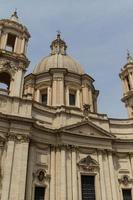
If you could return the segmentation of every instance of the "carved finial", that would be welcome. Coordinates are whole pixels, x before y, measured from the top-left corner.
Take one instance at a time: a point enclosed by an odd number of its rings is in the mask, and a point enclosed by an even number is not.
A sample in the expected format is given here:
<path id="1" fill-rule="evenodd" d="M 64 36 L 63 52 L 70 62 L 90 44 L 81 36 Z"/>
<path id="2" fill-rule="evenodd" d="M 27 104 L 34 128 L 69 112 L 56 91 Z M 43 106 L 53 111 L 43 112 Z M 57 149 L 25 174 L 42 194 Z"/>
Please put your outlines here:
<path id="1" fill-rule="evenodd" d="M 65 44 L 64 40 L 61 39 L 61 34 L 60 36 L 61 33 L 58 29 L 57 33 L 57 37 L 53 42 L 52 40 L 51 46 L 50 46 L 52 51 L 51 52 L 52 55 L 57 54 L 59 54 L 66 55 L 66 51 L 67 47 L 66 42 Z"/>
<path id="2" fill-rule="evenodd" d="M 61 33 L 61 31 L 59 30 L 57 30 L 57 39 L 60 39 Z"/>
<path id="3" fill-rule="evenodd" d="M 129 63 L 133 62 L 133 59 L 131 55 L 130 54 L 129 50 L 127 50 L 127 59 L 128 63 Z"/>
<path id="4" fill-rule="evenodd" d="M 16 8 L 13 14 L 12 14 L 10 19 L 13 21 L 18 22 L 18 19 L 17 10 Z"/>

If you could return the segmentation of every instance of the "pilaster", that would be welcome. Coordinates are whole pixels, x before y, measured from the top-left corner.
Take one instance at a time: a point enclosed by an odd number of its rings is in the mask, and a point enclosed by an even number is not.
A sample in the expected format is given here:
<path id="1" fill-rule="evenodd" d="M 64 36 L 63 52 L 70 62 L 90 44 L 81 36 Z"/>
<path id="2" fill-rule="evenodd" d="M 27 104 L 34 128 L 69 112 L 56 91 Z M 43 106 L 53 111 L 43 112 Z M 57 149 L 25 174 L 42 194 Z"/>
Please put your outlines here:
<path id="1" fill-rule="evenodd" d="M 55 148 L 53 145 L 51 148 L 51 166 L 50 166 L 51 168 L 51 172 L 50 176 L 51 174 L 50 187 L 50 200 L 55 200 L 55 193 L 56 195 L 55 186 L 56 186 L 55 183 L 56 185 L 55 178 L 55 166 L 56 168 L 55 164 L 55 160 L 56 162 L 55 157 Z"/>
<path id="2" fill-rule="evenodd" d="M 115 174 L 113 162 L 112 152 L 110 150 L 108 153 L 109 170 L 110 174 L 111 187 L 112 193 L 112 198 L 113 200 L 117 200 L 117 191 L 116 186 L 117 188 L 116 183 L 115 176 L 114 172 Z"/>
<path id="3" fill-rule="evenodd" d="M 107 153 L 105 150 L 104 155 L 104 170 L 105 180 L 106 192 L 107 196 L 106 199 L 108 200 L 112 199 L 112 194 L 111 187 L 110 176 L 109 169 L 108 160 Z"/>
<path id="4" fill-rule="evenodd" d="M 82 92 L 83 102 L 83 106 L 85 104 L 89 104 L 90 103 L 89 100 L 89 95 L 88 88 L 86 84 L 85 83 L 82 87 Z"/>
<path id="5" fill-rule="evenodd" d="M 18 200 L 24 200 L 25 198 L 26 179 L 27 167 L 28 154 L 29 142 L 29 137 L 25 135 L 16 135 L 15 140 L 14 156 L 12 170 L 11 184 L 10 191 L 9 200 L 13 200 L 11 199 Z"/>
<path id="6" fill-rule="evenodd" d="M 61 193 L 61 200 L 67 200 L 66 197 L 66 151 L 65 146 L 61 146 L 61 189 L 60 187 Z"/>
<path id="7" fill-rule="evenodd" d="M 14 154 L 15 143 L 13 139 L 13 138 L 10 137 L 9 141 L 7 143 L 7 147 L 6 158 L 4 164 L 4 171 L 3 180 L 2 189 L 1 200 L 9 200 L 10 189 L 11 185 L 12 171 L 13 164 Z"/>
<path id="8" fill-rule="evenodd" d="M 61 182 L 60 177 L 61 179 L 60 166 L 60 159 L 61 161 L 60 152 L 60 147 L 56 147 L 56 169 L 55 167 L 56 171 L 56 200 L 60 200 L 60 195 L 61 189 L 60 191 Z"/>
<path id="9" fill-rule="evenodd" d="M 78 189 L 77 186 L 78 188 L 77 175 L 77 160 L 76 156 L 77 158 L 76 153 L 76 149 L 74 146 L 72 149 L 72 188 L 73 200 L 78 200 Z"/>
<path id="10" fill-rule="evenodd" d="M 100 169 L 100 179 L 101 193 L 101 198 L 102 200 L 106 200 L 106 190 L 105 183 L 104 174 L 103 159 L 102 151 L 98 151 L 98 157 Z"/>
<path id="11" fill-rule="evenodd" d="M 67 148 L 67 160 L 66 158 L 67 162 L 67 199 L 72 200 L 72 155 L 71 148 Z"/>

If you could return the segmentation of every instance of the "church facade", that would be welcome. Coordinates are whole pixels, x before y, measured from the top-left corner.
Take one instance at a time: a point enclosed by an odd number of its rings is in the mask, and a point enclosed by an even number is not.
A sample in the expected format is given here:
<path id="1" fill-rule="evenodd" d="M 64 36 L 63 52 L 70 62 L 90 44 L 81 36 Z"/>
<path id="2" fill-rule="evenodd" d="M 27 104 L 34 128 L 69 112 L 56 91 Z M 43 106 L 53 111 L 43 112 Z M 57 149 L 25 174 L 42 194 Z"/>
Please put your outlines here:
<path id="1" fill-rule="evenodd" d="M 3 200 L 133 200 L 133 58 L 128 54 L 127 64 L 121 69 L 120 76 L 123 86 L 123 96 L 122 101 L 124 102 L 128 112 L 128 119 L 114 119 L 110 118 L 105 114 L 98 113 L 97 106 L 97 99 L 100 92 L 94 88 L 94 80 L 90 75 L 86 74 L 80 64 L 67 54 L 67 45 L 61 38 L 60 33 L 57 34 L 57 38 L 50 45 L 51 52 L 48 56 L 43 58 L 35 68 L 31 74 L 25 76 L 29 61 L 26 55 L 26 51 L 30 35 L 26 27 L 20 23 L 16 12 L 14 12 L 10 19 L 4 19 L 0 20 L 0 199 Z"/>

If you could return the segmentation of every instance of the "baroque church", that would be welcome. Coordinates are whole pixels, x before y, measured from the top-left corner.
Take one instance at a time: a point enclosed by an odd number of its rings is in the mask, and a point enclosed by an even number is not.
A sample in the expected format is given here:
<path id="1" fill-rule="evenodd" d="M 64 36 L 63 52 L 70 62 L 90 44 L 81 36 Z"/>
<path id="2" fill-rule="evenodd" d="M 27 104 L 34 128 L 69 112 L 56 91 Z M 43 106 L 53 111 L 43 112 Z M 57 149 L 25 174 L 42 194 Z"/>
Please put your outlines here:
<path id="1" fill-rule="evenodd" d="M 61 39 L 60 33 L 57 34 L 57 38 L 50 44 L 50 54 L 42 59 L 34 69 L 32 73 L 25 76 L 26 71 L 30 62 L 27 57 L 26 52 L 30 34 L 27 28 L 20 21 L 15 11 L 10 18 L 0 20 L 0 199 L 3 200 L 133 200 L 133 60 L 128 52 L 127 62 L 122 68 L 119 75 L 123 86 L 123 95 L 122 99 L 127 109 L 128 115 L 128 119 L 117 119 L 110 118 L 105 114 L 98 113 L 97 108 L 97 100 L 99 92 L 94 86 L 94 79 L 86 73 L 80 64 L 68 55 L 66 42 Z"/>

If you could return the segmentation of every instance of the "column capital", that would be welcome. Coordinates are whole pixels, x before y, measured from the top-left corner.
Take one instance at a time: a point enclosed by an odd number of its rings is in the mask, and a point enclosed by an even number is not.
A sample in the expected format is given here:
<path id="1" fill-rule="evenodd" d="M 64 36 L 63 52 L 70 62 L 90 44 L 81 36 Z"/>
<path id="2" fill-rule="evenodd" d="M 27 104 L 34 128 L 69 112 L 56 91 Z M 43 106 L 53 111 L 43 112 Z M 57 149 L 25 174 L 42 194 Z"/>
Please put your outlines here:
<path id="1" fill-rule="evenodd" d="M 129 155 L 133 157 L 133 152 L 128 152 Z"/>
<path id="2" fill-rule="evenodd" d="M 7 140 L 10 141 L 14 141 L 18 143 L 29 143 L 30 139 L 29 135 L 17 134 L 10 134 L 7 136 Z"/>

